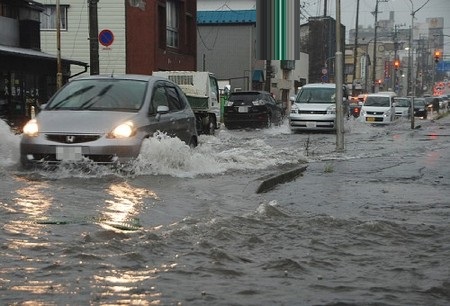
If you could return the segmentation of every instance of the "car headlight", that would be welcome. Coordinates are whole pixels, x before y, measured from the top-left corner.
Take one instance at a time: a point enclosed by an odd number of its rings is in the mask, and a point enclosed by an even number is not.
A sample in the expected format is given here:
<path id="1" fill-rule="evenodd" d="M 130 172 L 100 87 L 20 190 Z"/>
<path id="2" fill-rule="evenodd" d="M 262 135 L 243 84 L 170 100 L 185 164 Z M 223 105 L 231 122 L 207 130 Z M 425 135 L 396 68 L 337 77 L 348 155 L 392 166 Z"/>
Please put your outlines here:
<path id="1" fill-rule="evenodd" d="M 267 103 L 263 100 L 262 99 L 253 101 L 252 100 L 252 104 L 256 106 L 263 105 L 264 105 Z"/>
<path id="2" fill-rule="evenodd" d="M 298 106 L 295 104 L 294 103 L 291 107 L 290 113 L 297 114 L 299 110 Z"/>
<path id="3" fill-rule="evenodd" d="M 109 133 L 108 138 L 127 138 L 132 136 L 135 134 L 135 130 L 134 126 L 132 122 L 127 122 L 120 125 L 113 129 L 111 133 Z"/>
<path id="4" fill-rule="evenodd" d="M 227 106 L 233 106 L 234 104 L 234 102 L 232 101 L 228 101 L 226 105 Z"/>
<path id="5" fill-rule="evenodd" d="M 391 109 L 390 109 L 384 113 L 384 117 L 389 117 L 391 114 Z"/>
<path id="6" fill-rule="evenodd" d="M 23 133 L 27 135 L 28 136 L 34 137 L 38 135 L 39 129 L 37 122 L 35 119 L 31 119 L 33 120 L 28 121 L 23 128 Z"/>
<path id="7" fill-rule="evenodd" d="M 336 106 L 333 105 L 327 108 L 327 114 L 336 114 Z"/>

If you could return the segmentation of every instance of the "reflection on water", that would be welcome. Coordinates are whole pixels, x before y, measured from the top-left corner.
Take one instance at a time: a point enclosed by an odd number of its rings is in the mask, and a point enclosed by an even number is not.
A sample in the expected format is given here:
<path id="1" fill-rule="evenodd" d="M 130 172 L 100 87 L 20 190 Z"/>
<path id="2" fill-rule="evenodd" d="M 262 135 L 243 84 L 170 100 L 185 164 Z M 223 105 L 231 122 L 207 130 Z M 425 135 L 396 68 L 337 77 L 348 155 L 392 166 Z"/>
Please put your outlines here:
<path id="1" fill-rule="evenodd" d="M 97 275 L 93 277 L 92 289 L 97 295 L 97 299 L 105 301 L 112 299 L 118 304 L 149 305 L 159 305 L 160 303 L 161 292 L 158 292 L 154 286 L 143 286 L 143 285 L 155 280 L 158 270 L 155 269 L 151 270 L 141 270 L 137 271 L 127 270 L 115 270 L 105 271 L 106 275 L 103 276 Z"/>
<path id="2" fill-rule="evenodd" d="M 105 200 L 106 208 L 103 213 L 106 222 L 99 223 L 103 226 L 113 226 L 120 229 L 134 229 L 134 227 L 139 226 L 138 217 L 143 205 L 143 199 L 150 198 L 157 200 L 159 198 L 154 191 L 146 189 L 131 187 L 127 182 L 112 183 L 105 192 L 113 198 Z"/>

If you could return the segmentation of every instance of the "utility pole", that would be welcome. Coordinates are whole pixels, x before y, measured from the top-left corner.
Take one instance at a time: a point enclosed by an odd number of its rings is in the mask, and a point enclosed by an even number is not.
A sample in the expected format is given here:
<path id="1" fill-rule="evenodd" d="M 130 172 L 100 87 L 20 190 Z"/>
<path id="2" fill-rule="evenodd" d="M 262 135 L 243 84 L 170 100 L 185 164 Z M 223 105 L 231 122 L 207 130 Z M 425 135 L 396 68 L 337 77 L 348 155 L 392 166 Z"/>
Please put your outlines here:
<path id="1" fill-rule="evenodd" d="M 412 72 L 414 61 L 410 54 L 409 59 L 410 68 L 409 66 L 408 68 L 408 90 L 410 85 L 409 83 L 415 83 L 412 85 L 412 89 L 411 114 L 411 129 L 415 129 L 414 116 L 414 99 L 416 86 L 415 82 L 417 81 L 410 80 L 411 76 L 413 75 Z M 414 6 L 412 0 L 409 0 L 411 4 L 411 24 L 410 41 L 409 52 L 412 52 L 413 34 L 414 22 L 415 14 L 427 4 L 430 0 L 428 0 L 420 7 L 416 10 L 414 10 Z"/>
<path id="2" fill-rule="evenodd" d="M 336 80 L 335 84 L 336 88 L 336 95 L 335 93 L 336 101 L 336 151 L 341 152 L 344 150 L 344 125 L 343 90 L 343 56 L 341 40 L 341 21 L 340 0 L 336 0 L 336 52 L 335 56 L 336 64 Z M 348 101 L 345 102 L 348 103 Z"/>
<path id="3" fill-rule="evenodd" d="M 270 92 L 271 92 L 271 83 L 272 71 L 271 60 L 267 59 L 269 60 L 266 60 L 266 74 L 265 87 L 265 91 Z"/>
<path id="4" fill-rule="evenodd" d="M 98 33 L 98 21 L 97 4 L 99 0 L 88 0 L 89 8 L 89 31 L 90 53 L 90 75 L 99 75 L 99 56 Z"/>
<path id="5" fill-rule="evenodd" d="M 56 22 L 57 34 L 56 32 L 57 40 L 57 77 L 56 79 L 57 89 L 60 89 L 62 86 L 62 77 L 61 56 L 61 26 L 60 28 L 61 22 L 60 5 L 60 1 L 58 0 L 56 2 Z"/>
<path id="6" fill-rule="evenodd" d="M 394 34 L 393 38 L 394 42 L 394 63 L 397 61 L 399 61 L 398 56 L 398 35 L 397 37 L 398 32 L 398 28 L 404 25 L 405 24 L 400 24 L 402 25 L 394 25 Z M 400 67 L 396 67 L 393 74 L 393 86 L 394 92 L 398 94 L 399 87 L 398 80 L 398 73 L 397 69 L 401 68 Z"/>
<path id="7" fill-rule="evenodd" d="M 355 88 L 356 71 L 357 61 L 358 41 L 358 37 L 359 17 L 359 8 L 360 0 L 357 0 L 356 15 L 355 34 L 354 46 L 353 59 L 353 68 L 352 87 L 352 95 L 355 96 L 354 90 Z"/>
<path id="8" fill-rule="evenodd" d="M 379 2 L 387 2 L 390 0 L 376 0 L 376 5 L 375 10 L 373 13 L 375 17 L 374 41 L 373 52 L 373 63 L 372 80 L 373 84 L 372 86 L 372 90 L 373 94 L 375 91 L 376 77 L 376 73 L 377 55 L 376 56 L 377 49 L 376 51 L 377 45 L 377 34 L 378 24 L 377 26 L 378 20 L 378 12 Z"/>

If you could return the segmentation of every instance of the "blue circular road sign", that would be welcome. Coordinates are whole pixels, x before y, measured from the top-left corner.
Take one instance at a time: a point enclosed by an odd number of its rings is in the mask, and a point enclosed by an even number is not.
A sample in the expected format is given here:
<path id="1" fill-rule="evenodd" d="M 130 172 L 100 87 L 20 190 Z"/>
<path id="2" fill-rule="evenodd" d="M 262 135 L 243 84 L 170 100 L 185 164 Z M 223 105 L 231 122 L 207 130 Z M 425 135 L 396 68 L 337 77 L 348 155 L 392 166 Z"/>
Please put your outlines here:
<path id="1" fill-rule="evenodd" d="M 101 44 L 106 47 L 110 46 L 113 42 L 114 41 L 114 37 L 113 32 L 107 29 L 103 29 L 99 34 L 99 37 L 98 37 L 100 44 Z"/>

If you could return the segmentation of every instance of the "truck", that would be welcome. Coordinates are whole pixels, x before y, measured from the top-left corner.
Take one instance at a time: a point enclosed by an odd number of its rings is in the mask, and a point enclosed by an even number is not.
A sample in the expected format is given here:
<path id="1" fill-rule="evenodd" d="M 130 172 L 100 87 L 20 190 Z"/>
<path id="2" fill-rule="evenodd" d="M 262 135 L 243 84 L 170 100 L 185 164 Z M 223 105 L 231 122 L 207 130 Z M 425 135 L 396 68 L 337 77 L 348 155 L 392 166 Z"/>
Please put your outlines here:
<path id="1" fill-rule="evenodd" d="M 218 82 L 213 73 L 201 71 L 154 71 L 152 75 L 166 78 L 178 84 L 186 96 L 195 115 L 198 134 L 214 135 L 216 129 L 220 128 L 220 108 L 221 110 Z"/>

